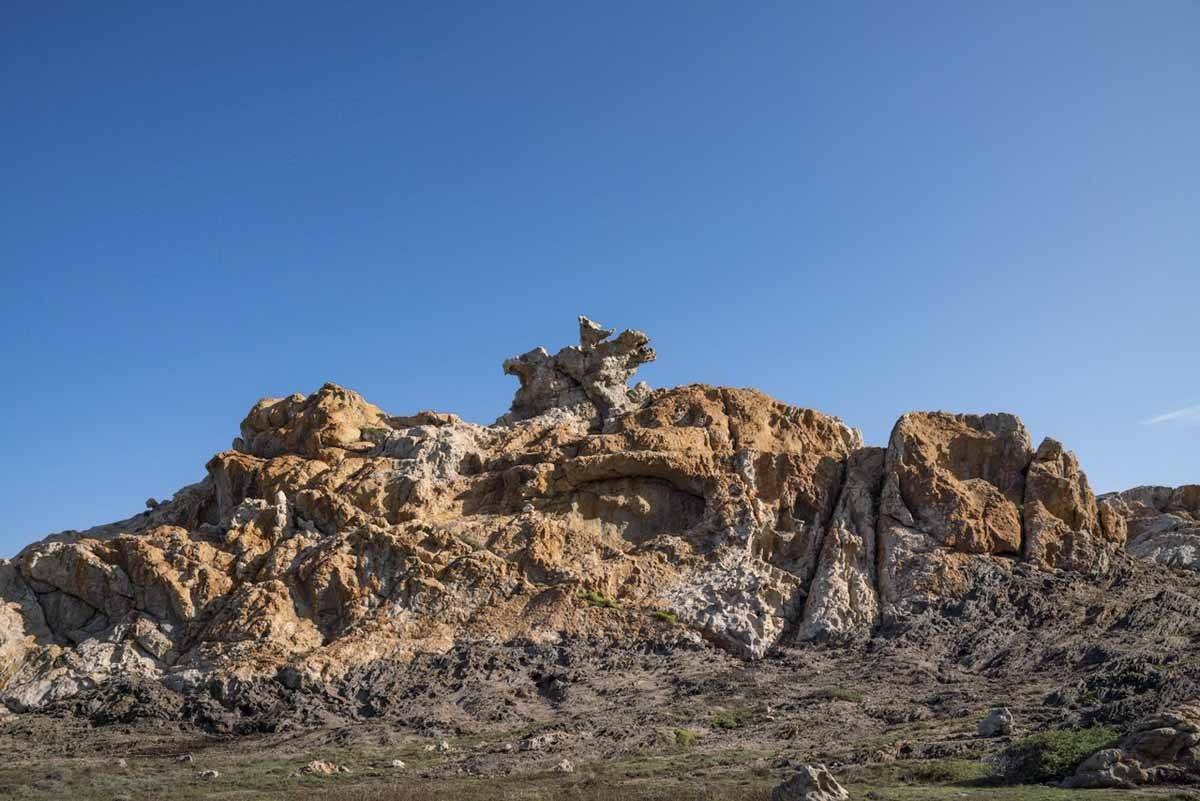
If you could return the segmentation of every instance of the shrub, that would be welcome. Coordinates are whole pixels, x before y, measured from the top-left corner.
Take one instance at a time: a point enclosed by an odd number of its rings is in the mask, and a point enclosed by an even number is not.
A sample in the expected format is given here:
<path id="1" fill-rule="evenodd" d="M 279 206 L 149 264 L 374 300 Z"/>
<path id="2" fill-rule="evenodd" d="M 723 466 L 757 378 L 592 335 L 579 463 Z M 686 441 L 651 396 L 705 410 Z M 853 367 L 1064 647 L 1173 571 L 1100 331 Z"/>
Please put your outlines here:
<path id="1" fill-rule="evenodd" d="M 363 427 L 361 430 L 361 439 L 379 444 L 383 442 L 388 438 L 389 430 L 381 427 Z"/>
<path id="2" fill-rule="evenodd" d="M 698 738 L 698 733 L 690 729 L 678 728 L 674 730 L 674 739 L 677 746 L 685 748 L 692 746 Z"/>
<path id="3" fill-rule="evenodd" d="M 678 620 L 677 616 L 674 612 L 667 610 L 658 610 L 654 612 L 654 617 L 673 625 L 677 624 Z"/>
<path id="4" fill-rule="evenodd" d="M 736 729 L 747 725 L 759 716 L 759 710 L 749 707 L 720 710 L 712 714 L 709 719 L 710 726 L 722 729 Z"/>
<path id="5" fill-rule="evenodd" d="M 611 599 L 601 593 L 591 590 L 581 592 L 581 598 L 590 605 L 608 609 L 617 608 L 617 604 Z"/>
<path id="6" fill-rule="evenodd" d="M 1069 776 L 1091 754 L 1114 743 L 1118 736 L 1114 730 L 1106 727 L 1052 730 L 1037 733 L 1009 746 L 999 757 L 997 767 L 1004 780 L 1009 783 L 1022 784 L 1042 783 L 1060 780 Z"/>

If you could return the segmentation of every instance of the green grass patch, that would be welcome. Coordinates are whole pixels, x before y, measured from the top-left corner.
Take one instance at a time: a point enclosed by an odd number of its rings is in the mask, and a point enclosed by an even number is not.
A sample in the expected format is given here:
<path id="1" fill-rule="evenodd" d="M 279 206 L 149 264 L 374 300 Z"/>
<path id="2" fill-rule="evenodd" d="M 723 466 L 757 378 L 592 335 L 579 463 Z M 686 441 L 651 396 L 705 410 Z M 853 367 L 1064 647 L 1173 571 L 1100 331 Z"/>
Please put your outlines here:
<path id="1" fill-rule="evenodd" d="M 831 701 L 835 700 L 853 703 L 861 703 L 864 698 L 863 693 L 859 691 L 847 688 L 839 687 L 830 687 L 821 689 L 816 693 L 816 697 L 826 700 Z"/>
<path id="2" fill-rule="evenodd" d="M 683 748 L 687 748 L 695 744 L 699 738 L 699 734 L 694 730 L 683 728 L 676 728 L 673 733 L 676 746 Z"/>
<path id="3" fill-rule="evenodd" d="M 723 729 L 739 729 L 753 722 L 760 714 L 758 708 L 748 707 L 735 708 L 718 710 L 709 717 L 709 725 L 714 728 Z"/>
<path id="4" fill-rule="evenodd" d="M 672 625 L 678 624 L 678 617 L 674 612 L 667 610 L 658 610 L 653 613 L 655 618 L 666 622 Z"/>
<path id="5" fill-rule="evenodd" d="M 1105 727 L 1051 730 L 1036 733 L 1008 747 L 999 757 L 998 770 L 1005 782 L 1012 784 L 1030 784 L 1056 781 L 1068 777 L 1091 754 L 1116 742 L 1118 735 L 1115 730 Z"/>
<path id="6" fill-rule="evenodd" d="M 618 608 L 617 603 L 603 594 L 593 590 L 582 591 L 580 596 L 584 601 L 590 605 L 601 608 L 610 609 Z"/>

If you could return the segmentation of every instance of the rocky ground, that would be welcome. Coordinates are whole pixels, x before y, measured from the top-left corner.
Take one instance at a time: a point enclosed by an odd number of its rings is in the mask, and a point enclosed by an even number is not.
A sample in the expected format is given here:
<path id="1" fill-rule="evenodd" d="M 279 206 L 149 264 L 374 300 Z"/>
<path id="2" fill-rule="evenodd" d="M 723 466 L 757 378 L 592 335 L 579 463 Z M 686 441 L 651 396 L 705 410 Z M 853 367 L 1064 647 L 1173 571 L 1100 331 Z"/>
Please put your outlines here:
<path id="1" fill-rule="evenodd" d="M 1120 734 L 1149 713 L 1200 694 L 1200 578 L 1128 558 L 1103 586 L 1033 569 L 997 570 L 954 608 L 931 609 L 855 648 L 805 644 L 777 648 L 755 663 L 700 644 L 620 649 L 604 643 L 572 642 L 550 646 L 462 643 L 445 654 L 367 668 L 344 682 L 289 688 L 282 680 L 244 688 L 235 697 L 183 697 L 153 682 L 112 683 L 36 713 L 9 717 L 0 730 L 0 786 L 17 798 L 158 798 L 290 798 L 313 792 L 410 792 L 412 797 L 470 797 L 469 792 L 505 792 L 515 799 L 534 788 L 568 799 L 615 783 L 646 794 L 718 792 L 757 798 L 801 762 L 824 762 L 855 792 L 874 792 L 877 798 L 915 798 L 914 789 L 946 791 L 945 797 L 1088 797 L 1086 791 L 1002 790 L 987 782 L 996 755 L 1031 732 L 1059 728 L 1109 728 Z M 981 738 L 976 726 L 998 702 L 1010 708 L 1016 721 L 1011 734 Z M 327 776 L 292 776 L 315 758 L 346 766 L 350 772 Z M 640 613 L 612 607 L 604 612 L 616 616 Z M 199 779 L 198 771 L 212 768 L 221 776 Z"/>
<path id="2" fill-rule="evenodd" d="M 885 447 L 870 447 L 842 421 L 746 390 L 693 385 L 660 391 L 626 385 L 637 366 L 655 357 L 644 334 L 609 332 L 582 318 L 579 343 L 552 356 L 540 348 L 504 363 L 522 384 L 509 412 L 488 427 L 432 411 L 393 417 L 340 386 L 256 404 L 230 449 L 211 458 L 205 479 L 121 523 L 48 537 L 0 566 L 0 796 L 18 798 L 630 798 L 764 798 L 800 764 L 824 763 L 860 798 L 1087 798 L 1116 792 L 1185 798 L 1200 774 L 1192 749 L 1200 738 L 1200 645 L 1200 486 L 1140 488 L 1097 499 L 1074 455 L 1050 438 L 1035 447 L 1014 415 L 905 414 Z M 983 737 L 978 724 L 997 706 L 1008 707 L 1013 723 Z M 1031 750 L 1056 756 L 1052 766 L 1014 768 Z M 1044 786 L 1049 779 L 1074 781 L 1076 790 Z"/>

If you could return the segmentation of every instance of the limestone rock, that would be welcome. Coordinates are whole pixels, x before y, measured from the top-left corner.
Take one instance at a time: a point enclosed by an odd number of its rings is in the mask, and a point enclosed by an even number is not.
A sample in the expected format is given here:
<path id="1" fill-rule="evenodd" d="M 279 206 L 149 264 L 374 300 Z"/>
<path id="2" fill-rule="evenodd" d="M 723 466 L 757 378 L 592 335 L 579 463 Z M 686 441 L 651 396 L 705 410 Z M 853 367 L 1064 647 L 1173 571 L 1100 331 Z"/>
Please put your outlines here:
<path id="1" fill-rule="evenodd" d="M 880 592 L 883 603 L 893 609 L 933 598 L 958 596 L 966 589 L 964 567 L 972 554 L 1019 554 L 1023 534 L 1019 507 L 1025 495 L 1025 472 L 1032 455 L 1028 434 L 1020 420 L 1010 414 L 958 415 L 937 412 L 904 414 L 893 428 L 887 451 L 879 514 Z"/>
<path id="2" fill-rule="evenodd" d="M 1113 527 L 1102 526 L 1096 500 L 1074 454 L 1065 450 L 1059 442 L 1047 437 L 1039 447 L 1028 469 L 1023 512 L 1025 529 L 1025 558 L 1044 567 L 1065 569 L 1080 572 L 1106 572 L 1111 566 L 1113 557 L 1124 541 Z"/>
<path id="3" fill-rule="evenodd" d="M 1154 486 L 1140 487 L 1103 498 L 1101 502 L 1109 504 L 1111 525 L 1125 528 L 1127 533 L 1126 549 L 1133 556 L 1162 564 L 1200 571 L 1200 485 L 1185 485 L 1177 488 Z"/>
<path id="4" fill-rule="evenodd" d="M 850 798 L 849 794 L 836 780 L 828 769 L 823 764 L 807 765 L 799 766 L 791 778 L 773 788 L 770 801 L 845 801 Z"/>
<path id="5" fill-rule="evenodd" d="M 584 317 L 578 344 L 551 355 L 540 349 L 506 363 L 521 382 L 511 413 L 486 427 L 437 411 L 391 416 L 350 390 L 328 383 L 311 394 L 259 401 L 247 414 L 233 447 L 210 458 L 203 478 L 124 521 L 50 536 L 0 564 L 0 701 L 15 712 L 45 707 L 116 681 L 145 681 L 226 704 L 256 682 L 280 682 L 292 690 L 484 638 L 505 642 L 618 641 L 703 647 L 703 640 L 752 660 L 794 637 L 838 642 L 865 637 L 910 609 L 953 603 L 981 576 L 1001 574 L 1023 556 L 1040 565 L 1091 571 L 1114 559 L 1127 534 L 1131 554 L 1200 570 L 1200 487 L 1142 488 L 1095 501 L 1075 458 L 1049 439 L 1033 454 L 1023 425 L 1012 415 L 907 414 L 896 424 L 887 449 L 864 447 L 860 433 L 834 417 L 780 402 L 754 390 L 692 385 L 656 390 L 626 386 L 635 369 L 654 357 L 645 335 L 630 330 L 617 335 Z M 679 625 L 663 626 L 654 613 L 668 613 Z"/>
<path id="6" fill-rule="evenodd" d="M 1083 762 L 1068 782 L 1069 786 L 1084 788 L 1130 788 L 1141 785 L 1194 782 L 1200 779 L 1200 765 L 1192 749 L 1200 743 L 1200 705 L 1188 703 L 1168 712 L 1142 719 L 1114 748 L 1102 749 Z"/>
<path id="7" fill-rule="evenodd" d="M 504 361 L 504 373 L 516 376 L 521 382 L 506 420 L 515 421 L 535 416 L 556 408 L 565 409 L 588 416 L 607 415 L 624 411 L 631 405 L 627 383 L 639 366 L 656 359 L 648 337 L 640 331 L 626 330 L 612 340 L 607 339 L 614 333 L 583 316 L 579 317 L 580 345 L 565 347 L 552 357 L 543 347 Z"/>
<path id="8" fill-rule="evenodd" d="M 977 731 L 980 737 L 989 738 L 1009 735 L 1013 732 L 1014 716 L 1007 707 L 999 707 L 991 710 L 987 716 L 979 723 Z"/>
<path id="9" fill-rule="evenodd" d="M 876 548 L 877 512 L 882 485 L 885 451 L 881 448 L 861 448 L 851 454 L 837 507 L 824 538 L 820 560 L 806 603 L 799 635 L 802 639 L 833 640 L 867 636 L 878 619 L 879 608 Z"/>

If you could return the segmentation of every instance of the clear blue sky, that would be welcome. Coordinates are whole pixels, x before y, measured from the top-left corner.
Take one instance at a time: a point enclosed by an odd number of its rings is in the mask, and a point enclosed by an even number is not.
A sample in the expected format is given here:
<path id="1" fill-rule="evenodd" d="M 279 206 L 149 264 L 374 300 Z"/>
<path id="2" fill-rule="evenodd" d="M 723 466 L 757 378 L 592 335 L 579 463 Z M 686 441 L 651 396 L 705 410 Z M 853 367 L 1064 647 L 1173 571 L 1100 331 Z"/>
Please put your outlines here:
<path id="1" fill-rule="evenodd" d="M 1200 407 L 1200 261 L 1200 2 L 856 3 L 306 3 L 6 3 L 0 28 L 0 267 L 0 340 L 3 374 L 0 556 L 45 533 L 118 519 L 202 476 L 206 458 L 228 444 L 253 401 L 338 381 L 396 414 L 432 407 L 488 422 L 506 408 L 516 381 L 501 374 L 501 359 L 539 344 L 556 347 L 573 341 L 575 314 L 649 332 L 661 358 L 642 372 L 657 387 L 692 381 L 758 387 L 786 401 L 836 414 L 883 444 L 897 415 L 909 409 L 1018 412 L 1037 438 L 1052 433 L 1079 454 L 1097 490 L 1200 481 Z"/>

